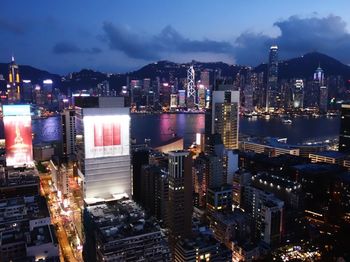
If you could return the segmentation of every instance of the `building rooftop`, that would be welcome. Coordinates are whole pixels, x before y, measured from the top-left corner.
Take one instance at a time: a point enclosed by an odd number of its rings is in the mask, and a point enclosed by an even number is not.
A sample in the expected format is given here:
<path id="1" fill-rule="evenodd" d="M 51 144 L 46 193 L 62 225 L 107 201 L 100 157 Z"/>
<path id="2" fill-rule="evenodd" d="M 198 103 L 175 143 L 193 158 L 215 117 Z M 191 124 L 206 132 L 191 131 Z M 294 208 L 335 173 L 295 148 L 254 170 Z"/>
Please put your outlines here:
<path id="1" fill-rule="evenodd" d="M 261 172 L 257 174 L 252 176 L 252 180 L 255 182 L 256 181 L 260 183 L 261 184 L 269 185 L 272 187 L 274 186 L 278 188 L 289 189 L 293 191 L 301 189 L 301 184 L 298 183 L 279 176 L 273 175 L 265 172 Z"/>
<path id="2" fill-rule="evenodd" d="M 46 202 L 45 198 L 40 196 L 33 196 L 29 197 L 19 197 L 1 200 L 0 201 L 0 229 L 6 229 L 17 222 L 21 221 L 21 222 L 30 220 L 35 219 L 50 217 L 49 211 Z"/>
<path id="3" fill-rule="evenodd" d="M 219 245 L 219 244 L 212 236 L 206 235 L 199 235 L 201 236 L 193 237 L 195 238 L 181 240 L 178 244 L 179 245 L 185 250 L 189 250 L 200 249 L 209 248 L 207 247 L 214 246 Z"/>
<path id="4" fill-rule="evenodd" d="M 120 200 L 116 201 L 112 201 L 97 205 L 87 207 L 87 210 L 94 223 L 97 227 L 101 237 L 104 242 L 107 242 L 137 235 L 158 231 L 160 230 L 158 225 L 153 218 L 147 218 L 143 209 L 131 200 Z"/>
<path id="5" fill-rule="evenodd" d="M 346 158 L 347 155 L 338 151 L 333 151 L 330 150 L 326 151 L 322 151 L 317 153 L 313 153 L 312 155 L 316 155 L 326 157 L 338 159 Z"/>
<path id="6" fill-rule="evenodd" d="M 30 238 L 28 238 L 27 246 L 29 247 L 32 246 L 36 246 L 48 243 L 58 244 L 58 242 L 53 225 L 44 225 L 46 226 L 36 227 L 30 232 Z"/>
<path id="7" fill-rule="evenodd" d="M 6 175 L 4 173 L 4 175 L 0 177 L 0 187 L 7 187 L 24 185 L 39 184 L 39 177 L 34 175 L 32 172 L 14 172 Z"/>
<path id="8" fill-rule="evenodd" d="M 334 173 L 343 171 L 345 169 L 342 167 L 337 165 L 324 163 L 309 163 L 307 164 L 302 164 L 293 166 L 293 170 L 294 169 L 298 171 L 303 172 L 310 174 L 315 174 L 315 175 L 319 174 L 330 173 L 334 174 Z"/>

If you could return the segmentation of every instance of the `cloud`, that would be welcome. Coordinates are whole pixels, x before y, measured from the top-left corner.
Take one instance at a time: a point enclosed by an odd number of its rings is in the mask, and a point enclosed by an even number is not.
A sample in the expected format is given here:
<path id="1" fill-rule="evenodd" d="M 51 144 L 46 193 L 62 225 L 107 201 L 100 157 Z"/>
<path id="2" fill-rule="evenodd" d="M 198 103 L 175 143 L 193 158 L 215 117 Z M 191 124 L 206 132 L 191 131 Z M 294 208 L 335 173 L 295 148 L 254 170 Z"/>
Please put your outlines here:
<path id="1" fill-rule="evenodd" d="M 83 48 L 80 47 L 73 43 L 67 42 L 58 42 L 60 43 L 56 43 L 53 48 L 53 53 L 56 54 L 74 54 L 78 53 L 93 54 L 97 54 L 102 52 L 103 51 L 99 48 L 95 47 L 89 49 Z"/>
<path id="2" fill-rule="evenodd" d="M 165 27 L 159 34 L 148 36 L 134 32 L 129 28 L 107 22 L 103 23 L 104 38 L 108 43 L 109 47 L 113 50 L 117 50 L 122 52 L 131 58 L 146 60 L 155 60 L 163 58 L 164 54 L 175 53 L 215 53 L 220 54 L 225 53 L 229 53 L 233 51 L 232 45 L 230 43 L 223 41 L 216 41 L 208 39 L 198 40 L 192 40 L 184 37 L 172 27 L 170 26 Z"/>
<path id="3" fill-rule="evenodd" d="M 316 51 L 325 53 L 341 60 L 346 63 L 350 63 L 350 54 L 349 50 L 350 44 L 350 35 L 346 28 L 346 23 L 338 16 L 330 15 L 326 17 L 318 17 L 316 16 L 305 18 L 297 16 L 292 16 L 287 19 L 275 22 L 274 25 L 279 29 L 280 33 L 277 37 L 271 37 L 267 35 L 247 32 L 242 33 L 235 41 L 235 57 L 239 63 L 252 64 L 256 64 L 263 61 L 267 61 L 268 51 L 269 45 L 278 44 L 281 58 L 288 58 L 301 55 L 311 51 Z"/>
<path id="4" fill-rule="evenodd" d="M 275 37 L 262 33 L 244 32 L 239 35 L 232 43 L 228 41 L 217 41 L 209 39 L 193 40 L 186 37 L 170 26 L 165 27 L 160 33 L 152 35 L 146 35 L 135 31 L 128 27 L 116 25 L 106 21 L 103 25 L 103 38 L 108 44 L 110 49 L 119 51 L 131 58 L 149 61 L 163 59 L 176 55 L 181 56 L 185 56 L 191 54 L 210 54 L 220 56 L 224 55 L 232 58 L 239 64 L 256 65 L 262 62 L 266 62 L 268 58 L 268 51 L 270 46 L 276 44 L 279 46 L 280 54 L 281 59 L 289 58 L 302 55 L 308 52 L 315 51 L 322 52 L 339 59 L 346 63 L 350 63 L 350 35 L 346 28 L 346 22 L 339 16 L 331 15 L 324 17 L 319 17 L 316 12 L 309 17 L 302 17 L 295 15 L 288 18 L 277 21 L 273 24 L 281 33 Z"/>
<path id="5" fill-rule="evenodd" d="M 24 26 L 19 23 L 14 23 L 5 19 L 1 18 L 0 19 L 0 31 L 4 31 L 16 34 L 20 34 L 18 35 L 25 33 L 25 29 Z"/>

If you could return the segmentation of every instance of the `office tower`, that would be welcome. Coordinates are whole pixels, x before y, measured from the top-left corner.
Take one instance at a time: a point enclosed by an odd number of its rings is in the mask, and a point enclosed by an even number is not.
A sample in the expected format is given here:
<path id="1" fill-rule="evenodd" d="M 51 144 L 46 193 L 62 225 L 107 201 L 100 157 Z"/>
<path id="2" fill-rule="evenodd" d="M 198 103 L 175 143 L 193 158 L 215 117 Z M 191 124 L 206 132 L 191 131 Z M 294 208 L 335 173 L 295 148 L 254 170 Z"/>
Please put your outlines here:
<path id="1" fill-rule="evenodd" d="M 24 103 L 32 103 L 33 101 L 33 86 L 31 82 L 31 80 L 23 80 L 22 86 L 21 97 L 21 98 Z"/>
<path id="2" fill-rule="evenodd" d="M 316 70 L 315 70 L 313 79 L 314 79 L 315 82 L 319 83 L 320 86 L 323 86 L 324 84 L 324 72 L 322 68 L 321 69 L 320 64 Z"/>
<path id="3" fill-rule="evenodd" d="M 147 78 L 143 79 L 143 90 L 146 92 L 150 91 L 151 85 L 151 80 L 150 78 Z"/>
<path id="4" fill-rule="evenodd" d="M 19 102 L 21 98 L 20 87 L 20 81 L 19 68 L 15 61 L 14 57 L 12 56 L 11 62 L 9 65 L 9 79 L 7 88 L 8 96 L 8 103 L 15 103 Z"/>
<path id="5" fill-rule="evenodd" d="M 98 84 L 97 85 L 96 95 L 99 96 L 110 96 L 111 94 L 110 86 L 109 81 L 105 80 Z"/>
<path id="6" fill-rule="evenodd" d="M 178 105 L 178 95 L 176 94 L 171 94 L 170 97 L 170 109 L 176 109 Z"/>
<path id="7" fill-rule="evenodd" d="M 192 160 L 188 151 L 171 151 L 168 156 L 169 187 L 168 210 L 168 220 L 167 224 L 170 232 L 171 238 L 175 241 L 181 238 L 187 237 L 191 235 L 192 207 Z"/>
<path id="8" fill-rule="evenodd" d="M 309 107 L 318 107 L 319 109 L 320 103 L 320 97 L 321 87 L 326 85 L 325 84 L 325 80 L 324 73 L 323 69 L 319 65 L 317 69 L 315 70 L 312 81 L 309 81 L 307 85 L 305 96 L 306 104 Z M 324 97 L 325 90 L 322 90 Z"/>
<path id="9" fill-rule="evenodd" d="M 133 198 L 137 203 L 141 203 L 142 200 L 141 195 L 142 186 L 141 182 L 141 178 L 142 172 L 141 174 L 142 167 L 143 165 L 147 165 L 149 164 L 149 160 L 150 150 L 149 148 L 145 146 L 146 147 L 137 148 L 133 149 L 132 154 L 132 160 L 133 186 Z"/>
<path id="10" fill-rule="evenodd" d="M 62 132 L 63 152 L 63 154 L 70 158 L 72 158 L 75 153 L 75 141 L 76 137 L 75 118 L 75 110 L 73 109 L 65 109 L 61 114 Z"/>
<path id="11" fill-rule="evenodd" d="M 296 79 L 294 84 L 293 95 L 293 108 L 303 108 L 304 102 L 304 83 L 302 79 Z"/>
<path id="12" fill-rule="evenodd" d="M 244 197 L 242 207 L 252 218 L 255 225 L 255 233 L 257 238 L 263 241 L 267 244 L 271 246 L 275 246 L 279 244 L 281 240 L 282 236 L 283 228 L 283 214 L 284 202 L 275 197 L 274 194 L 266 192 L 252 186 L 246 186 L 244 189 Z"/>
<path id="13" fill-rule="evenodd" d="M 212 135 L 216 133 L 221 135 L 221 138 L 226 149 L 238 149 L 238 142 L 239 120 L 239 91 L 232 91 L 227 90 L 227 91 L 213 91 L 212 112 L 211 131 Z"/>
<path id="14" fill-rule="evenodd" d="M 341 114 L 340 127 L 339 146 L 339 151 L 345 153 L 349 154 L 350 152 L 350 104 L 344 102 L 341 106 Z"/>
<path id="15" fill-rule="evenodd" d="M 37 106 L 43 106 L 45 101 L 44 98 L 42 90 L 43 89 L 39 86 L 41 85 L 35 85 L 33 92 L 33 96 L 34 102 Z"/>
<path id="16" fill-rule="evenodd" d="M 3 116 L 5 138 L 6 148 L 6 165 L 9 166 L 20 167 L 33 166 L 33 160 L 32 137 L 31 120 L 30 105 L 4 105 L 2 110 Z"/>
<path id="17" fill-rule="evenodd" d="M 211 88 L 210 87 L 210 72 L 206 69 L 203 71 L 201 71 L 200 76 L 201 84 L 207 89 Z"/>
<path id="18" fill-rule="evenodd" d="M 144 210 L 130 200 L 120 200 L 116 201 L 110 201 L 101 203 L 87 207 L 84 211 L 84 224 L 85 240 L 83 250 L 83 255 L 84 261 L 90 262 L 105 261 L 170 261 L 170 253 L 168 244 L 160 228 L 155 219 L 146 215 Z"/>
<path id="19" fill-rule="evenodd" d="M 163 168 L 157 165 L 146 165 L 142 166 L 141 173 L 140 203 L 149 214 L 154 217 L 161 222 L 165 222 L 167 218 L 166 215 L 166 210 L 168 202 L 169 192 L 168 172 Z"/>
<path id="20" fill-rule="evenodd" d="M 190 66 L 187 71 L 187 107 L 189 108 L 193 108 L 196 104 L 196 98 L 195 79 L 195 72 L 193 66 Z"/>
<path id="21" fill-rule="evenodd" d="M 327 86 L 320 86 L 320 91 L 319 108 L 320 112 L 325 113 L 327 112 L 328 104 L 328 90 Z"/>
<path id="22" fill-rule="evenodd" d="M 253 111 L 254 109 L 253 103 L 253 99 L 254 89 L 253 84 L 251 81 L 251 77 L 249 72 L 249 81 L 245 84 L 244 89 L 244 109 L 249 112 Z"/>
<path id="23" fill-rule="evenodd" d="M 124 99 L 121 97 L 76 97 L 75 101 L 76 113 L 76 144 L 78 168 L 78 173 L 83 183 L 83 191 L 84 199 L 87 204 L 102 200 L 117 199 L 126 196 L 131 197 L 130 147 L 129 135 L 130 129 L 130 123 L 129 108 L 124 107 Z"/>
<path id="24" fill-rule="evenodd" d="M 278 46 L 272 46 L 271 45 L 269 54 L 268 71 L 268 75 L 267 92 L 266 107 L 266 111 L 267 111 L 271 108 L 276 108 L 278 105 L 278 99 L 279 95 L 278 86 Z"/>
<path id="25" fill-rule="evenodd" d="M 166 107 L 170 106 L 170 102 L 171 88 L 169 84 L 169 83 L 166 82 L 161 84 L 160 89 L 159 100 L 162 106 L 166 106 Z"/>
<path id="26" fill-rule="evenodd" d="M 131 80 L 130 85 L 131 100 L 131 104 L 138 106 L 141 104 L 142 96 L 142 81 L 140 80 Z"/>
<path id="27" fill-rule="evenodd" d="M 178 90 L 179 102 L 178 104 L 180 108 L 185 108 L 186 106 L 186 91 L 184 90 Z"/>
<path id="28" fill-rule="evenodd" d="M 203 110 L 204 108 L 205 110 L 206 104 L 206 88 L 203 84 L 199 84 L 198 87 L 198 91 L 197 93 L 198 97 L 197 102 L 198 100 L 198 108 Z"/>
<path id="29" fill-rule="evenodd" d="M 53 81 L 51 79 L 47 79 L 43 81 L 42 88 L 42 93 L 44 101 L 45 106 L 50 107 L 52 106 L 53 87 Z"/>

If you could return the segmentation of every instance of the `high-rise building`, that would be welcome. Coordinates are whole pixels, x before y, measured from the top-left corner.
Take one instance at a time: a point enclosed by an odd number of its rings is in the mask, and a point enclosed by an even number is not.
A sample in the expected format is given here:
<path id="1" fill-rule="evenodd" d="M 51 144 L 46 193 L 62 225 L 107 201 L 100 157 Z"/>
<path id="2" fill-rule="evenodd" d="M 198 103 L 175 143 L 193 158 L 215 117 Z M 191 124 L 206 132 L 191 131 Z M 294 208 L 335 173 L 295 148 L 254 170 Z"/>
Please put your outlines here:
<path id="1" fill-rule="evenodd" d="M 316 69 L 314 73 L 314 77 L 313 77 L 315 82 L 318 82 L 320 86 L 323 86 L 324 84 L 324 72 L 322 68 L 321 69 L 320 64 L 317 69 Z"/>
<path id="2" fill-rule="evenodd" d="M 228 90 L 224 91 L 213 91 L 212 111 L 211 128 L 211 133 L 214 134 L 216 133 L 221 135 L 222 141 L 226 149 L 238 149 L 238 142 L 239 120 L 239 91 L 233 91 Z"/>
<path id="3" fill-rule="evenodd" d="M 32 103 L 33 99 L 33 86 L 31 82 L 31 80 L 23 80 L 22 87 L 21 98 L 24 103 Z"/>
<path id="4" fill-rule="evenodd" d="M 130 140 L 129 136 L 130 130 L 130 123 L 129 108 L 124 107 L 124 98 L 120 97 L 76 97 L 75 105 L 76 109 L 76 144 L 78 168 L 78 174 L 83 182 L 83 191 L 84 199 L 87 204 L 96 202 L 100 200 L 115 199 L 126 196 L 131 197 L 130 145 Z"/>
<path id="5" fill-rule="evenodd" d="M 350 104 L 348 103 L 343 103 L 341 106 L 341 116 L 340 127 L 339 146 L 339 151 L 346 153 L 350 153 Z"/>
<path id="6" fill-rule="evenodd" d="M 198 99 L 198 108 L 201 109 L 205 109 L 206 103 L 206 88 L 203 84 L 199 84 L 198 87 L 198 93 L 197 91 Z"/>
<path id="7" fill-rule="evenodd" d="M 272 46 L 271 45 L 269 54 L 268 71 L 268 76 L 267 91 L 266 110 L 269 110 L 269 108 L 276 108 L 278 105 L 279 94 L 278 85 L 278 46 Z"/>
<path id="8" fill-rule="evenodd" d="M 293 95 L 293 107 L 296 108 L 303 108 L 304 102 L 304 83 L 302 79 L 296 79 L 294 84 Z"/>
<path id="9" fill-rule="evenodd" d="M 139 148 L 134 148 L 132 151 L 132 163 L 133 183 L 133 198 L 137 203 L 141 203 L 142 199 L 141 198 L 142 183 L 141 185 L 141 175 L 142 166 L 144 165 L 148 165 L 149 163 L 149 159 L 150 151 L 148 147 L 143 147 Z"/>
<path id="10" fill-rule="evenodd" d="M 167 224 L 170 231 L 171 238 L 174 240 L 187 237 L 191 235 L 192 211 L 192 160 L 188 151 L 173 151 L 168 154 L 169 187 L 168 210 L 168 219 Z"/>
<path id="11" fill-rule="evenodd" d="M 190 66 L 187 71 L 187 106 L 188 108 L 192 108 L 195 106 L 196 102 L 196 98 L 195 79 L 195 72 L 193 66 Z"/>
<path id="12" fill-rule="evenodd" d="M 266 192 L 252 186 L 246 186 L 244 189 L 244 196 L 242 206 L 245 211 L 251 216 L 255 224 L 255 230 L 256 236 L 267 244 L 271 246 L 275 246 L 279 244 L 281 240 L 282 236 L 283 228 L 283 214 L 284 202 L 275 197 L 274 194 Z"/>
<path id="13" fill-rule="evenodd" d="M 320 86 L 320 91 L 319 108 L 320 112 L 325 113 L 327 112 L 328 106 L 328 90 L 327 86 Z"/>
<path id="14" fill-rule="evenodd" d="M 178 104 L 180 108 L 185 108 L 186 106 L 186 91 L 184 90 L 178 90 L 179 102 Z"/>
<path id="15" fill-rule="evenodd" d="M 43 81 L 42 88 L 42 92 L 44 100 L 45 105 L 47 106 L 51 106 L 52 102 L 53 85 L 53 81 L 51 79 L 47 79 Z"/>
<path id="16" fill-rule="evenodd" d="M 141 184 L 140 193 L 141 199 L 140 203 L 150 215 L 157 218 L 157 220 L 162 222 L 166 221 L 166 211 L 168 200 L 169 185 L 168 180 L 168 173 L 165 169 L 153 164 L 154 165 L 146 165 L 142 166 L 141 175 Z"/>
<path id="17" fill-rule="evenodd" d="M 20 81 L 19 68 L 15 61 L 14 57 L 12 56 L 11 62 L 9 65 L 9 79 L 7 88 L 8 98 L 8 102 L 10 103 L 14 103 L 19 102 L 21 98 L 20 87 Z"/>
<path id="18" fill-rule="evenodd" d="M 178 105 L 178 95 L 176 94 L 171 94 L 170 97 L 170 108 L 172 109 L 176 109 Z"/>
<path id="19" fill-rule="evenodd" d="M 208 70 L 203 70 L 205 71 L 201 71 L 200 76 L 201 84 L 207 89 L 209 89 L 210 85 L 210 74 Z"/>
<path id="20" fill-rule="evenodd" d="M 76 137 L 75 120 L 75 110 L 71 109 L 65 109 L 61 114 L 62 132 L 63 152 L 65 156 L 71 157 L 74 155 L 75 151 L 75 141 Z"/>

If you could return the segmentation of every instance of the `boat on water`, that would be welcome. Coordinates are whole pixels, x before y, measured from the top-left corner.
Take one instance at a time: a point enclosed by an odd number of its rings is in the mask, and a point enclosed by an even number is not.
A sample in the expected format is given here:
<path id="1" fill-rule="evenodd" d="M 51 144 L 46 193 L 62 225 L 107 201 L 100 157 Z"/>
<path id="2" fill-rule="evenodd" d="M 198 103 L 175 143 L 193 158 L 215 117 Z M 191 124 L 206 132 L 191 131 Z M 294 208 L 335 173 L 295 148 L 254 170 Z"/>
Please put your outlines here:
<path id="1" fill-rule="evenodd" d="M 292 124 L 292 120 L 290 119 L 282 119 L 282 123 L 287 124 Z"/>

